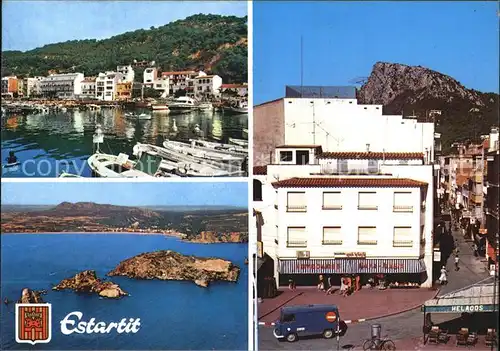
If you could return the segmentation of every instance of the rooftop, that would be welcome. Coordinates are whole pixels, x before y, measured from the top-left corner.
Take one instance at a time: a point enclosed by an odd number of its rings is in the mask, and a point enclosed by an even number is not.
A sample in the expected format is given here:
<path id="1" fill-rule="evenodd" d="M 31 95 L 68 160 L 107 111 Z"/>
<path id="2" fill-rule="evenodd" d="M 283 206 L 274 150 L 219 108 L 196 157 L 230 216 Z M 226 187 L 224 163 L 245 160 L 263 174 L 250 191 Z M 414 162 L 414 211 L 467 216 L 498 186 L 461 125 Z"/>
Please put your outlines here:
<path id="1" fill-rule="evenodd" d="M 356 87 L 352 86 L 286 86 L 285 98 L 331 98 L 352 99 L 356 99 Z"/>
<path id="2" fill-rule="evenodd" d="M 368 188 L 387 187 L 393 188 L 422 187 L 427 186 L 427 183 L 406 178 L 377 178 L 355 177 L 344 177 L 340 178 L 324 177 L 319 177 L 315 178 L 292 178 L 272 183 L 275 188 L 312 188 L 335 187 L 364 187 Z"/>
<path id="3" fill-rule="evenodd" d="M 325 152 L 319 155 L 318 154 L 318 159 L 376 159 L 399 160 L 418 160 L 423 159 L 424 155 L 423 153 L 415 152 Z"/>
<path id="4" fill-rule="evenodd" d="M 266 175 L 267 173 L 267 166 L 257 166 L 253 167 L 253 175 Z"/>
<path id="5" fill-rule="evenodd" d="M 162 76 L 169 75 L 181 75 L 192 74 L 197 73 L 194 71 L 173 71 L 169 72 L 162 72 Z"/>
<path id="6" fill-rule="evenodd" d="M 282 145 L 275 147 L 278 149 L 295 149 L 302 148 L 313 149 L 322 148 L 321 145 L 302 145 L 299 144 L 295 145 Z"/>

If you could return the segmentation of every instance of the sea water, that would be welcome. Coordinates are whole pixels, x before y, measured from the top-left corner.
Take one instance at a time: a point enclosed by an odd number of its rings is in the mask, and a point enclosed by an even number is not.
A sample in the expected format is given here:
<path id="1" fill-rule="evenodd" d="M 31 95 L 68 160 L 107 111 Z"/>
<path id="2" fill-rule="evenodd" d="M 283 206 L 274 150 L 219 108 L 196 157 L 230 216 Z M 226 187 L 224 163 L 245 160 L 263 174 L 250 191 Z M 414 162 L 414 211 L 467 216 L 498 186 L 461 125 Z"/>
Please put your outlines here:
<path id="1" fill-rule="evenodd" d="M 52 303 L 52 339 L 50 343 L 32 346 L 28 344 L 17 344 L 15 340 L 15 303 L 1 304 L 1 332 L 0 349 L 24 349 L 79 350 L 105 349 L 124 350 L 165 350 L 169 349 L 176 350 L 246 350 L 248 337 L 248 266 L 243 263 L 248 254 L 248 245 L 231 243 L 219 244 L 196 244 L 162 236 L 115 234 L 1 234 L 1 298 L 18 301 L 23 288 L 27 287 L 36 290 L 46 289 L 48 293 L 43 296 L 45 302 Z M 224 282 L 212 282 L 208 288 L 202 288 L 189 281 L 136 280 L 123 277 L 108 277 L 131 295 L 117 300 L 101 298 L 97 295 L 78 294 L 72 291 L 52 291 L 51 286 L 84 270 L 95 270 L 99 278 L 106 278 L 105 274 L 114 268 L 123 260 L 138 254 L 157 250 L 173 250 L 183 254 L 205 257 L 220 257 L 231 261 L 242 268 L 238 283 Z M 93 318 L 100 322 L 118 322 L 123 318 L 140 318 L 141 328 L 136 334 L 120 334 L 113 332 L 106 334 L 77 334 L 65 335 L 61 333 L 60 322 L 65 316 L 75 310 L 83 313 L 83 320 L 88 321 Z"/>

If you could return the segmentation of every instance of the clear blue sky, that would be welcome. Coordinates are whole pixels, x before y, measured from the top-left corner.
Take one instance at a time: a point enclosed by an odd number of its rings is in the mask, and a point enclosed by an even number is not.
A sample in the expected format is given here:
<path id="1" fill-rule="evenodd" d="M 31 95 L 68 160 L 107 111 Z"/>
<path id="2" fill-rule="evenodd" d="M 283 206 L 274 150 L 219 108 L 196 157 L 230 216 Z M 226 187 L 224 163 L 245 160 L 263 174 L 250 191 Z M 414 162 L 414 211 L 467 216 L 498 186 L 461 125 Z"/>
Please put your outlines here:
<path id="1" fill-rule="evenodd" d="M 285 85 L 300 85 L 300 37 L 303 36 L 304 85 L 352 85 L 348 82 L 357 77 L 368 77 L 374 64 L 381 61 L 423 66 L 451 76 L 467 87 L 486 92 L 499 92 L 499 27 L 498 6 L 496 2 L 459 2 L 455 1 L 441 2 L 406 2 L 400 1 L 380 2 L 262 2 L 253 2 L 254 42 L 254 103 L 258 104 L 284 96 Z"/>
<path id="2" fill-rule="evenodd" d="M 148 29 L 152 26 L 161 26 L 173 21 L 186 18 L 191 15 L 200 13 L 243 16 L 247 15 L 247 1 L 220 2 L 216 1 L 204 1 L 200 2 L 188 1 L 184 2 L 176 1 L 44 1 L 2 0 L 2 50 L 29 50 L 47 44 L 79 39 L 102 39 L 126 32 L 142 28 Z"/>
<path id="3" fill-rule="evenodd" d="M 65 182 L 55 181 L 50 183 L 33 182 L 25 183 L 1 182 L 1 204 L 34 205 L 57 204 L 65 201 L 72 202 L 94 202 L 104 204 L 109 204 L 129 206 L 146 206 L 150 205 L 159 206 L 227 206 L 248 207 L 248 187 L 247 182 L 193 182 L 127 182 L 123 183 L 109 182 Z"/>

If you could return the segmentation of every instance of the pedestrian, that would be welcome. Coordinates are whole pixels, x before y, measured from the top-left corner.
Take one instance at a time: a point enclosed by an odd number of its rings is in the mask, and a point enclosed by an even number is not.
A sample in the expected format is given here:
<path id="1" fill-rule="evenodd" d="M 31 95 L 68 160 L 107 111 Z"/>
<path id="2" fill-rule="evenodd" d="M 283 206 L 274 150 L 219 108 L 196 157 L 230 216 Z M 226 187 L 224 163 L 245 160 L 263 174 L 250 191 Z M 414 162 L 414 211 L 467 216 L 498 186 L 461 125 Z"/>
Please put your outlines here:
<path id="1" fill-rule="evenodd" d="M 441 285 L 446 285 L 447 283 L 447 271 L 444 265 L 443 267 L 442 265 L 441 274 L 439 278 L 439 281 Z"/>
<path id="2" fill-rule="evenodd" d="M 291 291 L 295 290 L 295 284 L 293 279 L 291 278 L 289 278 L 289 290 L 293 290 Z"/>
<path id="3" fill-rule="evenodd" d="M 324 284 L 324 280 L 323 275 L 319 275 L 319 280 L 318 285 L 317 287 L 319 291 L 324 291 L 325 289 Z"/>
<path id="4" fill-rule="evenodd" d="M 455 265 L 455 271 L 458 271 L 460 269 L 459 266 L 459 257 L 457 253 L 454 259 Z"/>

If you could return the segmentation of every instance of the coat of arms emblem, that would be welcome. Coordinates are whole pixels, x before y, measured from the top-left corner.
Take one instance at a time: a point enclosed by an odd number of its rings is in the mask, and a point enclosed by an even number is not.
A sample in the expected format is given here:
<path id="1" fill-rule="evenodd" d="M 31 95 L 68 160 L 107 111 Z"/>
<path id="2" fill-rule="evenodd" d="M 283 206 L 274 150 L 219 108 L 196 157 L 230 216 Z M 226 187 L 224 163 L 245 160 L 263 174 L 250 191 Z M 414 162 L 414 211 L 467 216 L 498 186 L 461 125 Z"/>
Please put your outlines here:
<path id="1" fill-rule="evenodd" d="M 16 304 L 16 343 L 28 343 L 33 345 L 39 343 L 49 343 L 51 339 L 51 304 L 41 303 L 37 303 L 33 304 Z"/>

